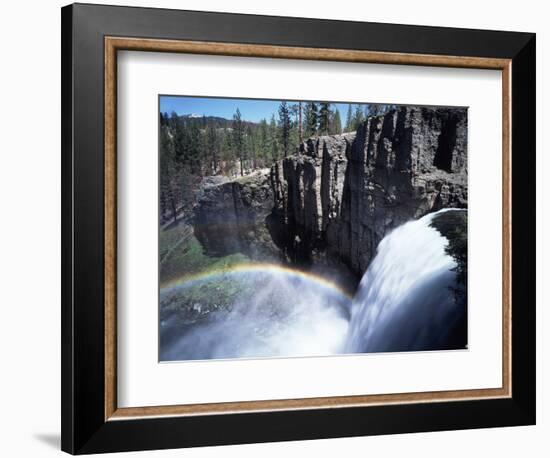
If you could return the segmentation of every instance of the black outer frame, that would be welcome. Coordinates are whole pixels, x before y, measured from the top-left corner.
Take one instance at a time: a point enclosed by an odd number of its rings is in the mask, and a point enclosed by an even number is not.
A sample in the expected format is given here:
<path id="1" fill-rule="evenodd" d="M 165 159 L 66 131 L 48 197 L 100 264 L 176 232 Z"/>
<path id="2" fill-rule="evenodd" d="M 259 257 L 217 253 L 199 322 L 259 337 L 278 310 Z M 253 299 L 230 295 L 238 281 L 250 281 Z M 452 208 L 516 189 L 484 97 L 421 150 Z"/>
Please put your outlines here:
<path id="1" fill-rule="evenodd" d="M 524 33 L 310 19 L 79 4 L 62 7 L 62 388 L 62 450 L 75 454 L 355 436 L 534 424 L 536 419 L 535 280 L 535 34 Z M 104 421 L 104 143 L 104 36 L 155 38 L 293 46 L 512 59 L 512 398 L 505 399 L 443 402 L 306 410 Z"/>

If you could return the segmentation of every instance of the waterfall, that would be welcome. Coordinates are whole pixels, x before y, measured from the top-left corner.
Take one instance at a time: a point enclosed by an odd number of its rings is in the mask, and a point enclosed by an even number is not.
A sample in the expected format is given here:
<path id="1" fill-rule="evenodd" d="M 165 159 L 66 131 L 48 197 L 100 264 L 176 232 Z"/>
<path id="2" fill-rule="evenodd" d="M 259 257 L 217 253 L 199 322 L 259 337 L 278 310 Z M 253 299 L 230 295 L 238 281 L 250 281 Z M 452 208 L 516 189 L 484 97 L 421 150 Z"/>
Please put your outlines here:
<path id="1" fill-rule="evenodd" d="M 217 272 L 197 277 L 161 290 L 161 301 L 203 282 L 220 281 L 220 275 L 237 283 L 242 290 L 254 291 L 248 296 L 244 296 L 225 309 L 212 313 L 203 322 L 184 327 L 171 318 L 161 321 L 161 333 L 172 336 L 160 350 L 161 360 L 207 359 L 217 358 L 313 356 L 348 353 L 408 351 L 460 348 L 451 343 L 458 325 L 465 323 L 466 309 L 464 302 L 456 299 L 456 284 L 455 261 L 444 251 L 448 241 L 430 224 L 435 217 L 443 212 L 460 210 L 446 209 L 404 224 L 394 229 L 380 242 L 375 256 L 361 280 L 355 296 L 351 298 L 329 281 L 312 274 L 268 264 L 243 265 L 230 272 Z"/>
<path id="2" fill-rule="evenodd" d="M 376 255 L 362 278 L 352 304 L 350 323 L 344 346 L 344 353 L 408 351 L 446 348 L 457 325 L 465 316 L 465 306 L 455 299 L 456 275 L 452 270 L 456 263 L 445 251 L 447 240 L 430 224 L 435 217 L 443 212 L 464 210 L 445 209 L 399 226 L 386 236 L 379 244 Z"/>

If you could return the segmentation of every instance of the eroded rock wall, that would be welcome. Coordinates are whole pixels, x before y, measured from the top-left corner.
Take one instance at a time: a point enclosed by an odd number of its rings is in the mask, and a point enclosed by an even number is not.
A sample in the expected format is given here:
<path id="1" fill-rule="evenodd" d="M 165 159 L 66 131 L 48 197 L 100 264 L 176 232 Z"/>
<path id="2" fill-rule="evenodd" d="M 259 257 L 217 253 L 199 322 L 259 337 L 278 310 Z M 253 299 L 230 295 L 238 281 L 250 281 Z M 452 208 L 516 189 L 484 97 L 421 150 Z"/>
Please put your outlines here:
<path id="1" fill-rule="evenodd" d="M 270 169 L 264 169 L 234 180 L 221 183 L 212 183 L 208 181 L 202 186 L 198 196 L 198 202 L 194 209 L 194 215 L 193 226 L 195 235 L 204 248 L 207 254 L 220 256 L 238 252 L 247 253 L 254 257 L 280 257 L 279 249 L 275 244 L 268 229 L 269 223 L 269 217 L 273 209 L 274 198 L 269 179 Z"/>
<path id="2" fill-rule="evenodd" d="M 279 256 L 293 262 L 307 263 L 313 261 L 343 261 L 359 276 L 365 271 L 381 239 L 394 227 L 432 211 L 448 207 L 466 208 L 467 204 L 467 109 L 456 108 L 401 107 L 382 116 L 370 117 L 355 133 L 311 138 L 300 145 L 297 153 L 277 163 L 268 171 L 261 171 L 247 177 L 205 189 L 197 205 L 195 230 L 200 241 L 208 250 L 219 253 L 243 250 L 253 254 Z M 208 231 L 200 227 L 213 220 Z"/>

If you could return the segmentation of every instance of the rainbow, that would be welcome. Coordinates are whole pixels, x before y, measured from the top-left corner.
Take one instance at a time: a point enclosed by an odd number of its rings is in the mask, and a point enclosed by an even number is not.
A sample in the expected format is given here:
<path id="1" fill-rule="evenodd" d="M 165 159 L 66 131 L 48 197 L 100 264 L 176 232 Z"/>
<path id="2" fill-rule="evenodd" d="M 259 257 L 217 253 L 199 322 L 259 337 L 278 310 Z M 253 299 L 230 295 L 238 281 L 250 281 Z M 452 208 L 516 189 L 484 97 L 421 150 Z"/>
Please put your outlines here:
<path id="1" fill-rule="evenodd" d="M 346 300 L 351 301 L 353 297 L 338 284 L 319 275 L 273 263 L 239 263 L 226 268 L 221 268 L 183 276 L 165 283 L 161 285 L 161 292 L 165 293 L 175 289 L 190 287 L 198 283 L 215 280 L 227 275 L 234 275 L 252 273 L 264 273 L 285 276 L 289 278 L 296 278 L 312 282 L 324 290 L 343 296 Z"/>

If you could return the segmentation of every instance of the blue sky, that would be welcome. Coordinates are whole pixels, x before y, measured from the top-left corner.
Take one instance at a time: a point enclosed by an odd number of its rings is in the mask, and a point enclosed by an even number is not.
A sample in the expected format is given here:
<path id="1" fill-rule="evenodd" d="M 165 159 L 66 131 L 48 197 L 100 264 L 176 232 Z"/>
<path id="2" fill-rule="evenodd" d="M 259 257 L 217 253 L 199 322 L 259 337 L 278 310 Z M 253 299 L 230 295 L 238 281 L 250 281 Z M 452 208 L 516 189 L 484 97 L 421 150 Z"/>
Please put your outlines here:
<path id="1" fill-rule="evenodd" d="M 278 120 L 278 109 L 280 101 L 276 100 L 240 99 L 200 97 L 170 96 L 160 96 L 160 112 L 169 114 L 174 110 L 178 115 L 193 114 L 211 116 L 217 116 L 232 120 L 232 117 L 238 107 L 241 112 L 243 119 L 248 121 L 257 122 L 264 118 L 269 122 L 273 113 Z M 336 103 L 332 108 L 336 105 L 340 113 L 342 125 L 346 124 L 346 116 L 348 104 Z"/>

